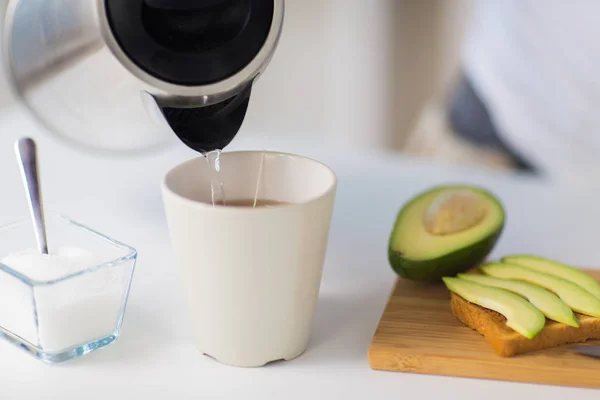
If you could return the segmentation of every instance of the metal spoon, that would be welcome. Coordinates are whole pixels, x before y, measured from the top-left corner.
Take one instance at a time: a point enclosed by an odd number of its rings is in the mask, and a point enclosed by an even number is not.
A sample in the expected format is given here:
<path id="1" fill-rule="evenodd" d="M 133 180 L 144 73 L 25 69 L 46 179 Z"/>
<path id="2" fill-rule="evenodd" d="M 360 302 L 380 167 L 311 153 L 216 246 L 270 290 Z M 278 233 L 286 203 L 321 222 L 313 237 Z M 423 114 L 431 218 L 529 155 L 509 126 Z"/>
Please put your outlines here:
<path id="1" fill-rule="evenodd" d="M 30 212 L 32 219 L 38 247 L 41 254 L 48 254 L 48 248 L 40 188 L 37 162 L 36 145 L 33 139 L 29 138 L 21 138 L 15 144 L 15 149 L 20 166 L 21 175 L 27 194 Z"/>

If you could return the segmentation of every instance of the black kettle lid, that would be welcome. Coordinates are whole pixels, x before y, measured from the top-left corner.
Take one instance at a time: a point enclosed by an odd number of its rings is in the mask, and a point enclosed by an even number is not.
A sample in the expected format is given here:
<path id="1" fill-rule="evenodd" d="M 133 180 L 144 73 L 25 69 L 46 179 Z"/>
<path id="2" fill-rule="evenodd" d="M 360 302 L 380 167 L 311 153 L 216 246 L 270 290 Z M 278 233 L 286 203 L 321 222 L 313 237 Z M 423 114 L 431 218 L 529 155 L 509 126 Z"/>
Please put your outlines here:
<path id="1" fill-rule="evenodd" d="M 211 84 L 225 79 L 235 74 L 251 62 L 263 46 L 270 31 L 274 12 L 274 0 L 105 0 L 106 12 L 114 36 L 126 55 L 139 67 L 156 78 L 178 85 L 195 86 Z"/>

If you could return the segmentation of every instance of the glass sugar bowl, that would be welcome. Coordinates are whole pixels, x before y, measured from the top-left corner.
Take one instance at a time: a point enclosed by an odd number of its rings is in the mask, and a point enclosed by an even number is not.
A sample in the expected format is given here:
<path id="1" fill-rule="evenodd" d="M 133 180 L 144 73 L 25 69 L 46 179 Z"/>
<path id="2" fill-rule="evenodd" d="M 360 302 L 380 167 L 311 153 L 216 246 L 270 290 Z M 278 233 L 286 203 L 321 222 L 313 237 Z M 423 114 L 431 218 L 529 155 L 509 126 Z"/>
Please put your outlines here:
<path id="1" fill-rule="evenodd" d="M 46 224 L 50 255 L 41 255 L 36 251 L 33 229 L 30 221 L 26 219 L 0 227 L 0 337 L 25 350 L 35 357 L 47 363 L 57 363 L 81 356 L 109 345 L 115 341 L 119 336 L 134 270 L 137 254 L 135 249 L 60 215 L 47 215 Z"/>

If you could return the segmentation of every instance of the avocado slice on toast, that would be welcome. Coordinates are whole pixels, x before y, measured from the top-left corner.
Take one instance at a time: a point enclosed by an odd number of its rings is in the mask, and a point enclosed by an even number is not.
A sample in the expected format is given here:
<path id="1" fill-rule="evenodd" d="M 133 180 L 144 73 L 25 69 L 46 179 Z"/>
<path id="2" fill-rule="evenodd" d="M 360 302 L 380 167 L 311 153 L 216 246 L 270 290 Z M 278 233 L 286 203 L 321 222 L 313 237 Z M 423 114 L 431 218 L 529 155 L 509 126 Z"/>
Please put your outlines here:
<path id="1" fill-rule="evenodd" d="M 568 265 L 552 260 L 546 258 L 529 255 L 514 255 L 503 257 L 500 261 L 523 266 L 541 272 L 557 276 L 564 279 L 572 282 L 578 285 L 600 300 L 600 284 L 590 275 L 584 271 Z"/>
<path id="2" fill-rule="evenodd" d="M 529 302 L 521 297 L 507 290 L 499 288 L 484 285 L 464 279 L 459 278 L 443 277 L 443 280 L 447 288 L 469 302 L 485 308 L 493 310 L 503 315 L 507 320 L 506 322 L 507 326 L 529 339 L 533 339 L 545 327 L 545 318 L 543 313 Z"/>
<path id="3" fill-rule="evenodd" d="M 538 286 L 525 282 L 499 278 L 480 274 L 470 273 L 457 275 L 459 278 L 478 283 L 483 285 L 501 288 L 522 296 L 541 311 L 547 318 L 574 327 L 579 327 L 579 322 L 568 305 L 558 297 L 552 293 Z"/>
<path id="4" fill-rule="evenodd" d="M 494 277 L 514 280 L 523 281 L 542 287 L 553 292 L 562 300 L 574 311 L 579 313 L 596 317 L 600 317 L 600 300 L 578 285 L 569 281 L 556 276 L 518 265 L 504 262 L 493 262 L 484 264 L 480 266 L 480 270 L 486 274 Z"/>

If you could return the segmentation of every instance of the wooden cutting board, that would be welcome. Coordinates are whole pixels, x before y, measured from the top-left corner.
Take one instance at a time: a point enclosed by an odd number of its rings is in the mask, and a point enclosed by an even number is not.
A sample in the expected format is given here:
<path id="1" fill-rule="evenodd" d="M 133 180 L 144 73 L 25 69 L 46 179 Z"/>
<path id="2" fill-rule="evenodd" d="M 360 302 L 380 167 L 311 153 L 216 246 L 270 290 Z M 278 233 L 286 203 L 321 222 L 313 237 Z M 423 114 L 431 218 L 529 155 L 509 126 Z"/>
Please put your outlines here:
<path id="1" fill-rule="evenodd" d="M 538 351 L 509 358 L 497 356 L 491 347 L 480 334 L 462 324 L 450 311 L 450 293 L 442 283 L 436 284 L 417 283 L 399 279 L 389 299 L 373 338 L 368 354 L 371 369 L 462 377 L 594 388 L 600 388 L 600 359 L 591 358 L 577 354 L 563 347 Z M 600 280 L 600 271 L 588 271 L 595 277 Z M 600 345 L 600 341 L 591 341 L 588 343 Z"/>

